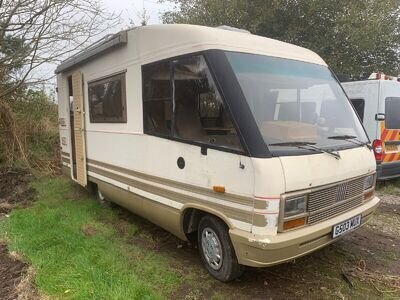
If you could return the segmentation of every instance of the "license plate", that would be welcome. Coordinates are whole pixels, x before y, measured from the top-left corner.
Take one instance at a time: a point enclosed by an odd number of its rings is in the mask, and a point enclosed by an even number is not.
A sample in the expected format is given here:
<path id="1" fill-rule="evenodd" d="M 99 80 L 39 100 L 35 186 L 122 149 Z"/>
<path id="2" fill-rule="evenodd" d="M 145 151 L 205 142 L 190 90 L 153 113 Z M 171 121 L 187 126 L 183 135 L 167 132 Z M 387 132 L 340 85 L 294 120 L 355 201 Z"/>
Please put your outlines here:
<path id="1" fill-rule="evenodd" d="M 342 222 L 338 224 L 333 226 L 332 235 L 333 238 L 336 238 L 349 232 L 353 230 L 361 225 L 361 215 L 357 215 L 357 216 Z"/>
<path id="2" fill-rule="evenodd" d="M 385 145 L 385 147 L 386 151 L 391 152 L 399 151 L 398 150 L 398 145 Z"/>

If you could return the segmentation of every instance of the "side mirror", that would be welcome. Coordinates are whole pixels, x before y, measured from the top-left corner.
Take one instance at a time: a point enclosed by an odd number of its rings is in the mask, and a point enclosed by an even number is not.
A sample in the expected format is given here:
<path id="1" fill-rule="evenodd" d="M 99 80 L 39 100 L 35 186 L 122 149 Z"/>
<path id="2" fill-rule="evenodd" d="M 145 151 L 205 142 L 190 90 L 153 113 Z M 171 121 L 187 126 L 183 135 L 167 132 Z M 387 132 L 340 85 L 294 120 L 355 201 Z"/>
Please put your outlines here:
<path id="1" fill-rule="evenodd" d="M 381 113 L 377 113 L 375 116 L 375 120 L 378 121 L 384 121 L 385 119 L 385 114 Z"/>

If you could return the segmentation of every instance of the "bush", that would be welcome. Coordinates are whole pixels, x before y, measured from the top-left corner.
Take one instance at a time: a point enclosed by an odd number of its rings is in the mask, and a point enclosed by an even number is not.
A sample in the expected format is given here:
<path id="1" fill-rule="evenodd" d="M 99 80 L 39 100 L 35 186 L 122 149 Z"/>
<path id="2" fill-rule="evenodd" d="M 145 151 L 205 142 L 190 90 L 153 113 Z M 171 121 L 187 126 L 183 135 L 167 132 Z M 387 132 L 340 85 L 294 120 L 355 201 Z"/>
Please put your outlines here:
<path id="1" fill-rule="evenodd" d="M 59 141 L 58 128 L 57 105 L 49 100 L 49 98 L 43 91 L 27 90 L 21 97 L 9 102 L 9 106 L 13 115 L 13 126 L 7 126 L 0 124 L 0 141 L 0 163 L 8 165 L 21 165 L 25 167 L 28 163 L 34 169 L 43 173 L 52 173 L 59 172 Z M 13 129 L 19 140 L 15 141 L 10 133 Z"/>

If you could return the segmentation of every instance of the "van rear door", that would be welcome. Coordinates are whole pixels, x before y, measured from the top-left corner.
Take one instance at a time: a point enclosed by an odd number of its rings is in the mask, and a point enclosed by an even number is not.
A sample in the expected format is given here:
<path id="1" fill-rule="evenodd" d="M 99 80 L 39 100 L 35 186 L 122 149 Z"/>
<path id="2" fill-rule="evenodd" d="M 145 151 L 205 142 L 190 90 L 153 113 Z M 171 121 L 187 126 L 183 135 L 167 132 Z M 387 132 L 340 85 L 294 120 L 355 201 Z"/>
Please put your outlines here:
<path id="1" fill-rule="evenodd" d="M 383 164 L 387 163 L 398 162 L 400 161 L 400 83 L 394 82 L 386 82 L 381 82 L 380 102 L 384 105 L 385 117 L 385 121 L 381 121 L 380 124 L 381 140 L 384 147 L 384 153 L 382 159 Z"/>

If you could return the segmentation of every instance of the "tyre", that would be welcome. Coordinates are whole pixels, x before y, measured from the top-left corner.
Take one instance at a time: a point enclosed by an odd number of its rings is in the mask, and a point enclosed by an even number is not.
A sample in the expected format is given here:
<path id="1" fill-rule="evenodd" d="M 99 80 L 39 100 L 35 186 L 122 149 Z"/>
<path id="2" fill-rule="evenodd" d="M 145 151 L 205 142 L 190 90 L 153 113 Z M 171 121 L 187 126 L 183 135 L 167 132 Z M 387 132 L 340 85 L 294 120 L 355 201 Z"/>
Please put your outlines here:
<path id="1" fill-rule="evenodd" d="M 229 282 L 239 277 L 243 273 L 244 267 L 238 263 L 234 249 L 229 236 L 228 228 L 224 222 L 217 218 L 210 215 L 205 215 L 200 221 L 198 229 L 198 246 L 203 263 L 210 274 L 217 279 L 223 282 Z"/>

